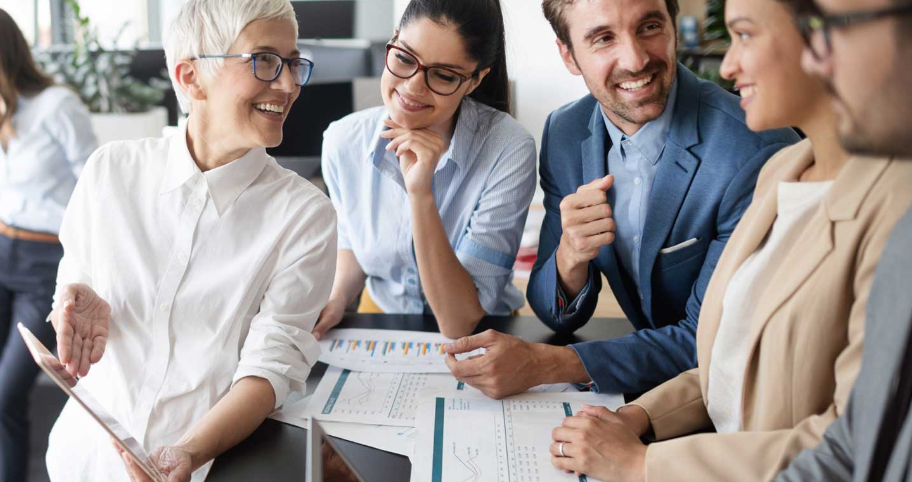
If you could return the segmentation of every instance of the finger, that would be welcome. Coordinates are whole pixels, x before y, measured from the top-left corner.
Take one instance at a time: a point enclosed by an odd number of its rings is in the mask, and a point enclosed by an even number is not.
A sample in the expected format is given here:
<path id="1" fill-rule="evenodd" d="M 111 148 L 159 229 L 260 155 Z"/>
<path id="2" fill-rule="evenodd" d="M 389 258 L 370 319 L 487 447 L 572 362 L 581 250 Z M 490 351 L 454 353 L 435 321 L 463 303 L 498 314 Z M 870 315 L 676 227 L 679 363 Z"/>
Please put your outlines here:
<path id="1" fill-rule="evenodd" d="M 610 189 L 613 185 L 614 181 L 614 176 L 610 174 L 602 178 L 599 178 L 585 185 L 581 186 L 578 190 L 578 192 L 583 191 L 598 190 L 602 191 L 606 191 Z"/>
<path id="2" fill-rule="evenodd" d="M 383 124 L 391 128 L 396 129 L 402 128 L 403 127 L 391 119 L 384 119 Z"/>
<path id="3" fill-rule="evenodd" d="M 565 217 L 563 227 L 583 225 L 591 222 L 613 218 L 613 210 L 609 204 L 602 202 L 591 206 L 574 209 L 565 212 L 561 217 Z"/>
<path id="4" fill-rule="evenodd" d="M 56 336 L 58 353 L 61 363 L 67 365 L 70 361 L 72 355 L 73 345 L 73 340 L 75 333 L 73 326 L 73 324 L 66 319 L 67 315 L 65 310 L 61 315 L 61 321 L 60 321 Z"/>
<path id="5" fill-rule="evenodd" d="M 93 364 L 99 362 L 103 355 L 106 347 L 107 336 L 98 335 L 93 338 L 92 349 L 90 354 L 89 361 Z"/>
<path id="6" fill-rule="evenodd" d="M 598 190 L 590 190 L 568 195 L 563 198 L 559 206 L 562 213 L 565 213 L 593 206 L 604 204 L 607 202 L 607 195 L 604 191 Z"/>
<path id="7" fill-rule="evenodd" d="M 550 454 L 554 456 L 561 457 L 560 449 L 561 449 L 560 445 L 563 444 L 563 451 L 564 457 L 573 457 L 576 449 L 575 445 L 569 442 L 554 442 L 549 446 L 549 450 Z"/>
<path id="8" fill-rule="evenodd" d="M 70 359 L 66 369 L 75 377 L 79 375 L 79 370 L 82 358 L 83 339 L 79 336 L 74 334 L 72 338 L 72 350 Z"/>
<path id="9" fill-rule="evenodd" d="M 81 352 L 80 363 L 80 370 L 79 368 L 80 377 L 84 377 L 87 375 L 91 365 L 90 358 L 91 352 L 93 349 L 91 340 L 87 340 L 86 344 L 83 348 Z"/>
<path id="10" fill-rule="evenodd" d="M 577 440 L 580 432 L 579 430 L 573 428 L 569 428 L 565 426 L 555 427 L 552 431 L 552 438 L 554 442 L 573 442 Z"/>
<path id="11" fill-rule="evenodd" d="M 609 418 L 617 418 L 616 414 L 608 409 L 607 407 L 601 406 L 594 406 L 586 404 L 582 404 L 581 407 L 584 413 L 595 417 L 600 419 Z"/>
<path id="12" fill-rule="evenodd" d="M 410 131 L 400 128 L 392 128 L 390 129 L 381 131 L 380 136 L 387 139 L 393 139 L 398 137 Z"/>
<path id="13" fill-rule="evenodd" d="M 575 227 L 572 232 L 572 235 L 577 236 L 582 236 L 587 237 L 600 235 L 604 233 L 612 233 L 616 232 L 616 222 L 611 218 L 592 221 Z"/>
<path id="14" fill-rule="evenodd" d="M 460 381 L 473 377 L 477 377 L 481 375 L 482 362 L 481 358 L 475 359 L 469 359 L 458 361 L 453 354 L 447 353 L 445 360 L 452 375 Z"/>
<path id="15" fill-rule="evenodd" d="M 570 472 L 579 472 L 580 465 L 577 459 L 571 457 L 567 457 L 551 456 L 551 462 L 553 466 L 559 469 Z"/>
<path id="16" fill-rule="evenodd" d="M 460 338 L 453 342 L 444 345 L 444 349 L 447 353 L 454 354 L 469 352 L 481 348 L 486 348 L 495 342 L 497 338 L 498 332 L 491 330 L 487 330 L 483 333 Z"/>

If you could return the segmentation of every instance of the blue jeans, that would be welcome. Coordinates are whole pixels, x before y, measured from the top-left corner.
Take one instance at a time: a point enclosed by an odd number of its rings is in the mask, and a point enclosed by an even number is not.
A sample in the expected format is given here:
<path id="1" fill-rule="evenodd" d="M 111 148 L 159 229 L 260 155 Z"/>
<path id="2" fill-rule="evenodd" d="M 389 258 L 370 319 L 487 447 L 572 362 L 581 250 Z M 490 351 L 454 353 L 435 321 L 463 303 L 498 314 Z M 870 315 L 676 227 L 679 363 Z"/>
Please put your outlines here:
<path id="1" fill-rule="evenodd" d="M 55 285 L 57 269 L 64 250 L 59 244 L 41 243 L 8 238 L 0 234 L 0 482 L 22 482 L 26 480 L 29 442 L 28 399 L 39 369 L 31 357 L 15 326 L 21 322 L 27 327 L 47 346 L 53 350 L 55 346 L 55 333 L 51 324 L 45 320 L 50 312 Z"/>

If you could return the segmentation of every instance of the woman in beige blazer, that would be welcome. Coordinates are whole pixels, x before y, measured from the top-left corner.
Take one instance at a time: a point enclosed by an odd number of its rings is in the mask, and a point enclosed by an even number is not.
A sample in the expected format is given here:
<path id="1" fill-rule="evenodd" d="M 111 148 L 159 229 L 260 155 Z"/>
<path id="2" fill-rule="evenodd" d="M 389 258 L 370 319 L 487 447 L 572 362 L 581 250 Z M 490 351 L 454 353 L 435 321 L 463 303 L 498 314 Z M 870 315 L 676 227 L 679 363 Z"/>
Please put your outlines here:
<path id="1" fill-rule="evenodd" d="M 751 205 L 729 241 L 705 293 L 697 332 L 698 368 L 672 379 L 615 413 L 603 408 L 589 407 L 554 430 L 551 450 L 554 466 L 603 480 L 694 481 L 764 481 L 772 479 L 801 449 L 818 445 L 827 426 L 843 411 L 860 365 L 865 309 L 872 277 L 886 239 L 898 219 L 912 203 L 912 164 L 885 159 L 849 158 L 836 139 L 837 116 L 823 83 L 804 74 L 799 63 L 804 44 L 794 22 L 794 12 L 780 0 L 728 0 L 725 18 L 733 40 L 722 67 L 723 76 L 734 80 L 741 91 L 749 127 L 755 131 L 797 125 L 809 138 L 776 154 L 761 172 Z M 644 436 L 655 442 L 647 446 L 639 441 Z"/>

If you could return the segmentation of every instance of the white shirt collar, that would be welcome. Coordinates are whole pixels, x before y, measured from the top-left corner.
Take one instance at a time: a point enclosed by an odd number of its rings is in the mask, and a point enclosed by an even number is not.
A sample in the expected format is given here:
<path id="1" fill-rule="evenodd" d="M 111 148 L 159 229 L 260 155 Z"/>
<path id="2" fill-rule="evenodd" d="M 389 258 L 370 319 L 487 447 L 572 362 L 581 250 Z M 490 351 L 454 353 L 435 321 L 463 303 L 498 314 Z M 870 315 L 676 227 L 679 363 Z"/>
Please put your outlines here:
<path id="1" fill-rule="evenodd" d="M 187 128 L 185 124 L 170 140 L 166 171 L 159 194 L 164 195 L 190 182 L 196 182 L 200 179 L 205 179 L 206 187 L 220 217 L 228 210 L 242 192 L 248 188 L 264 169 L 268 158 L 265 148 L 254 148 L 238 159 L 203 174 L 190 154 L 187 142 Z"/>

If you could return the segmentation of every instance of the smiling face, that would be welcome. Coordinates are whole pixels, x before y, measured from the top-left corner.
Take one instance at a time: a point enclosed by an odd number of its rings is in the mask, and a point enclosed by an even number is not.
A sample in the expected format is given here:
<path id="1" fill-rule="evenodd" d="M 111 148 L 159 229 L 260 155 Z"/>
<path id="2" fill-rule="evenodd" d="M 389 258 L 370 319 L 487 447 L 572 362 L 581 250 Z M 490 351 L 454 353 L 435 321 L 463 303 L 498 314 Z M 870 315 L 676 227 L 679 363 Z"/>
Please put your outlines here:
<path id="1" fill-rule="evenodd" d="M 489 70 L 483 69 L 474 79 L 472 75 L 478 67 L 478 62 L 470 58 L 465 49 L 463 40 L 455 27 L 442 25 L 422 17 L 404 26 L 393 44 L 414 56 L 425 67 L 445 67 L 469 78 L 451 95 L 445 96 L 434 93 L 426 85 L 424 72 L 420 71 L 408 79 L 404 79 L 394 76 L 387 67 L 382 74 L 381 83 L 382 98 L 392 120 L 403 127 L 411 129 L 434 128 L 445 132 L 450 130 L 455 113 L 463 99 L 477 87 Z M 408 58 L 396 58 L 396 49 L 389 51 L 390 62 L 405 62 Z"/>
<path id="2" fill-rule="evenodd" d="M 838 131 L 841 143 L 849 151 L 860 154 L 912 156 L 912 145 L 909 141 L 912 131 L 909 121 L 912 111 L 908 90 L 912 82 L 912 64 L 908 53 L 912 47 L 909 31 L 910 17 L 882 19 L 832 30 L 830 35 L 832 48 L 830 55 L 821 61 L 816 59 L 806 50 L 802 60 L 806 70 L 825 79 L 829 84 L 835 108 L 839 116 Z M 897 2 L 890 0 L 815 0 L 825 15 L 835 15 L 861 11 L 878 10 L 894 7 Z"/>
<path id="3" fill-rule="evenodd" d="M 283 66 L 282 74 L 272 82 L 265 82 L 253 77 L 253 59 L 239 58 L 228 58 L 214 79 L 202 82 L 203 99 L 195 101 L 191 112 L 200 116 L 199 120 L 212 126 L 220 126 L 217 130 L 222 136 L 221 142 L 231 142 L 235 149 L 278 146 L 283 139 L 282 126 L 301 90 L 294 82 L 287 65 Z M 247 26 L 229 50 L 228 54 L 239 54 L 269 52 L 288 58 L 300 57 L 296 44 L 297 38 L 294 27 L 289 21 L 281 19 L 254 21 Z M 200 59 L 195 62 L 213 61 Z"/>
<path id="4" fill-rule="evenodd" d="M 727 0 L 726 5 L 726 22 L 733 41 L 721 66 L 721 73 L 724 78 L 734 81 L 742 96 L 741 105 L 745 111 L 748 127 L 755 131 L 792 126 L 802 126 L 809 118 L 827 108 L 825 84 L 807 74 L 801 69 L 801 54 L 804 43 L 795 25 L 794 14 L 779 0 Z"/>
<path id="5" fill-rule="evenodd" d="M 572 46 L 557 41 L 565 65 L 575 75 L 582 75 L 589 90 L 600 103 L 609 119 L 628 134 L 632 134 L 644 124 L 657 118 L 664 112 L 676 76 L 676 35 L 673 21 L 670 17 L 664 0 L 593 0 L 575 2 L 564 11 Z"/>

